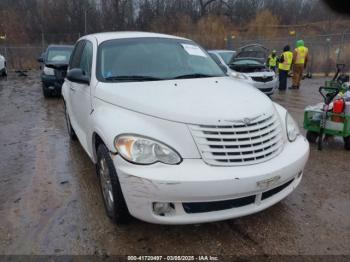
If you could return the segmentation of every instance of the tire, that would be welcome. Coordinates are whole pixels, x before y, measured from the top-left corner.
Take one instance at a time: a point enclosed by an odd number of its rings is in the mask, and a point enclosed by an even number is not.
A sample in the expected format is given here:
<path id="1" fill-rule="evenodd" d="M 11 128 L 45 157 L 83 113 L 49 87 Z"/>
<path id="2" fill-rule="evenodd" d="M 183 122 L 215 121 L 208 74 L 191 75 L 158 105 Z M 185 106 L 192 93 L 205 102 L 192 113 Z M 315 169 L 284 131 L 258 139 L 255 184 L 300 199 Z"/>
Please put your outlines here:
<path id="1" fill-rule="evenodd" d="M 0 77 L 5 79 L 6 81 L 7 77 L 7 72 L 6 67 L 3 72 L 2 71 Z"/>
<path id="2" fill-rule="evenodd" d="M 67 109 L 66 105 L 64 102 L 65 115 L 66 123 L 68 134 L 71 140 L 76 140 L 77 138 L 76 134 L 71 124 L 69 115 Z"/>
<path id="3" fill-rule="evenodd" d="M 311 143 L 316 143 L 317 139 L 318 139 L 319 135 L 317 132 L 309 131 L 307 131 L 306 136 L 307 140 Z"/>
<path id="4" fill-rule="evenodd" d="M 118 177 L 112 160 L 110 156 L 109 151 L 104 144 L 99 144 L 97 151 L 97 157 L 96 172 L 99 180 L 100 188 L 106 212 L 109 218 L 116 224 L 126 224 L 130 219 L 130 215 L 123 195 Z"/>
<path id="5" fill-rule="evenodd" d="M 344 137 L 344 145 L 346 150 L 350 150 L 350 136 L 346 137 Z"/>
<path id="6" fill-rule="evenodd" d="M 46 98 L 50 98 L 52 97 L 51 90 L 49 90 L 47 86 L 44 84 L 42 84 L 42 88 L 44 97 Z"/>

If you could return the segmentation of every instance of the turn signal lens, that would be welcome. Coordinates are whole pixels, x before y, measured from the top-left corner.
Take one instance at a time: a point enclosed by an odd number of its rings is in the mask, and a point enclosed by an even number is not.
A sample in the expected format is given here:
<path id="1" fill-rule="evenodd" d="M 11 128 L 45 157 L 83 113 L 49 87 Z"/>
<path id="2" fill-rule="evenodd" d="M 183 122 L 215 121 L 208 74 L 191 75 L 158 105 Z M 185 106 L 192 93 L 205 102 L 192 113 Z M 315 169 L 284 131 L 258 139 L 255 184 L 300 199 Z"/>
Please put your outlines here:
<path id="1" fill-rule="evenodd" d="M 298 125 L 296 122 L 288 112 L 286 115 L 286 127 L 288 140 L 291 142 L 294 142 L 297 138 L 299 136 L 300 132 Z"/>

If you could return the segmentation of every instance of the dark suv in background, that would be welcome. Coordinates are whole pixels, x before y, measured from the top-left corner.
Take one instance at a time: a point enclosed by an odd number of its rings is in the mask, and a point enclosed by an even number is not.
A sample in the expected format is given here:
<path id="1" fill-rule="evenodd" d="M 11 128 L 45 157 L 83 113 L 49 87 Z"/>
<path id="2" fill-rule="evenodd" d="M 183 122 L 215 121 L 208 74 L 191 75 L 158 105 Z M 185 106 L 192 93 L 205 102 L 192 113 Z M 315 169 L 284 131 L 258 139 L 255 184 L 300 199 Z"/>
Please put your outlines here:
<path id="1" fill-rule="evenodd" d="M 42 82 L 42 86 L 44 97 L 60 96 L 61 92 L 62 84 L 63 84 L 71 54 L 73 50 L 73 46 L 67 45 L 50 45 L 47 49 L 41 56 L 37 61 L 43 64 L 41 68 L 42 70 L 41 78 Z"/>

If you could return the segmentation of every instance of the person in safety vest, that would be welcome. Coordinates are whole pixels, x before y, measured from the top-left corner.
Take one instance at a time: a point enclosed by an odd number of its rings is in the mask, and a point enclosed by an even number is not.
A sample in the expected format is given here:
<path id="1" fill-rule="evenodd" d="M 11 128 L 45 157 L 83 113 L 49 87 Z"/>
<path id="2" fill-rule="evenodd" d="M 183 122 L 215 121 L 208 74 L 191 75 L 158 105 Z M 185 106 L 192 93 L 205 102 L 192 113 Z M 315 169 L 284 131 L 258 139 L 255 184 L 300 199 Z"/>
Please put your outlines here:
<path id="1" fill-rule="evenodd" d="M 304 46 L 304 41 L 299 39 L 296 43 L 296 47 L 293 53 L 293 83 L 291 89 L 299 89 L 301 80 L 303 75 L 303 70 L 306 68 L 308 60 L 308 48 Z"/>
<path id="2" fill-rule="evenodd" d="M 275 72 L 277 67 L 277 59 L 278 59 L 276 54 L 276 50 L 273 50 L 271 54 L 268 56 L 267 63 L 268 67 Z"/>
<path id="3" fill-rule="evenodd" d="M 293 54 L 290 50 L 290 46 L 288 45 L 286 45 L 283 50 L 283 52 L 279 58 L 279 62 L 278 66 L 279 72 L 279 90 L 283 90 L 282 91 L 286 90 L 287 86 L 287 80 L 289 71 L 290 71 L 293 59 Z"/>

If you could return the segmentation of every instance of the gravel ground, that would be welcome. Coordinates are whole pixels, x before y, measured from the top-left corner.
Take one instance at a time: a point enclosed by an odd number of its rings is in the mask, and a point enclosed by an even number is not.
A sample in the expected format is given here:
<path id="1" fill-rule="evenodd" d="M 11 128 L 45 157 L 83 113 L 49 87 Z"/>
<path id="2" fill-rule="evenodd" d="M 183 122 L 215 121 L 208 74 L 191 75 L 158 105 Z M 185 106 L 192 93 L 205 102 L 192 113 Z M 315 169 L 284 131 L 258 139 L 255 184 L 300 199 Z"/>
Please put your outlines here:
<path id="1" fill-rule="evenodd" d="M 8 81 L 0 79 L 0 254 L 75 254 L 125 255 L 129 254 L 150 255 L 182 255 L 186 254 L 227 255 L 329 255 L 350 254 L 350 191 L 349 152 L 344 151 L 342 140 L 338 139 L 331 140 L 322 152 L 317 151 L 316 146 L 312 144 L 310 160 L 307 165 L 302 183 L 291 195 L 281 202 L 262 212 L 238 219 L 208 224 L 181 226 L 164 226 L 149 224 L 134 219 L 128 226 L 116 226 L 111 223 L 105 214 L 94 166 L 78 142 L 70 142 L 66 130 L 62 99 L 43 99 L 38 72 L 31 72 L 28 77 L 9 76 Z M 305 80 L 301 90 L 274 94 L 273 99 L 287 108 L 302 125 L 303 110 L 306 105 L 317 103 L 321 100 L 317 90 L 324 78 Z"/>

